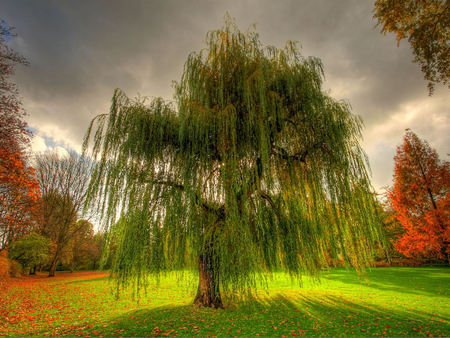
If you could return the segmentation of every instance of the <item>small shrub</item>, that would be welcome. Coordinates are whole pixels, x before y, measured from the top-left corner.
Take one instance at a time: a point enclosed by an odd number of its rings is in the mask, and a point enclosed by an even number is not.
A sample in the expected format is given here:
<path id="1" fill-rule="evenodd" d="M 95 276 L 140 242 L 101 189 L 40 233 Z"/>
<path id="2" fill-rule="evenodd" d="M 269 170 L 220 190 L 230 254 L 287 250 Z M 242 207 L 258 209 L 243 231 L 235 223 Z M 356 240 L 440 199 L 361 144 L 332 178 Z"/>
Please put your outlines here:
<path id="1" fill-rule="evenodd" d="M 391 267 L 394 265 L 390 262 L 384 261 L 377 261 L 374 263 L 375 267 Z"/>
<path id="2" fill-rule="evenodd" d="M 425 265 L 425 262 L 422 260 L 415 258 L 407 258 L 403 259 L 399 259 L 396 263 L 397 266 L 408 267 L 419 267 Z"/>
<path id="3" fill-rule="evenodd" d="M 21 264 L 18 261 L 10 259 L 9 262 L 9 275 L 12 277 L 19 277 L 23 275 L 23 268 Z"/>

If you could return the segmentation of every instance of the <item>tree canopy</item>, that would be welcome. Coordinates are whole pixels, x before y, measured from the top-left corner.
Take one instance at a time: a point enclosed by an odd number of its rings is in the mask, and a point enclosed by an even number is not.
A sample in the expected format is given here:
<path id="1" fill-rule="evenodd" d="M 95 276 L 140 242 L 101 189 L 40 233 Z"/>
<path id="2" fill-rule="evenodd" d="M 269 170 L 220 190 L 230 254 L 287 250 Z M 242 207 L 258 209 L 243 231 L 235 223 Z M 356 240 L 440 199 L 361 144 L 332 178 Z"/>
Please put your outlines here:
<path id="1" fill-rule="evenodd" d="M 411 45 L 415 57 L 414 62 L 420 64 L 423 72 L 425 73 L 425 79 L 429 81 L 428 86 L 430 95 L 432 94 L 436 83 L 442 82 L 450 87 L 450 0 L 377 0 L 375 3 L 375 10 L 374 18 L 378 18 L 378 25 L 382 25 L 382 33 L 393 32 L 397 34 L 398 45 L 402 39 L 407 39 Z"/>
<path id="2" fill-rule="evenodd" d="M 0 142 L 0 146 L 9 148 L 10 152 L 17 151 L 23 151 L 26 147 L 32 134 L 30 130 L 26 128 L 27 125 L 23 118 L 25 114 L 19 94 L 17 85 L 9 81 L 9 78 L 14 75 L 16 65 L 30 65 L 23 56 L 16 52 L 6 45 L 5 37 L 12 37 L 16 36 L 12 32 L 13 27 L 8 27 L 5 21 L 1 20 L 0 29 Z"/>
<path id="3" fill-rule="evenodd" d="M 374 242 L 383 238 L 368 177 L 366 155 L 360 146 L 362 119 L 351 113 L 348 102 L 335 100 L 321 90 L 323 71 L 322 62 L 314 57 L 305 58 L 300 54 L 297 43 L 290 41 L 281 49 L 271 46 L 263 47 L 255 31 L 240 32 L 231 19 L 227 18 L 223 29 L 210 31 L 206 37 L 206 49 L 188 56 L 181 81 L 175 84 L 175 102 L 166 102 L 161 98 L 131 100 L 118 88 L 114 93 L 110 113 L 96 116 L 86 134 L 84 149 L 88 149 L 91 133 L 94 139 L 93 154 L 99 161 L 94 171 L 88 194 L 88 206 L 98 198 L 102 201 L 98 206 L 106 228 L 113 229 L 119 241 L 112 271 L 120 285 L 132 281 L 138 289 L 145 282 L 146 274 L 176 269 L 191 269 L 199 272 L 200 279 L 196 302 L 202 305 L 222 307 L 219 289 L 242 291 L 253 288 L 258 276 L 263 277 L 276 269 L 284 269 L 294 277 L 300 277 L 304 273 L 315 276 L 331 261 L 341 259 L 360 270 L 371 257 Z"/>
<path id="4" fill-rule="evenodd" d="M 427 141 L 421 140 L 415 133 L 408 129 L 403 142 L 398 148 L 395 158 L 394 185 L 388 192 L 389 199 L 394 210 L 394 214 L 401 224 L 405 231 L 396 243 L 396 248 L 407 256 L 419 256 L 443 258 L 447 258 L 450 265 L 450 162 L 440 160 L 436 150 L 430 147 Z"/>
<path id="5" fill-rule="evenodd" d="M 27 150 L 29 149 L 29 141 L 32 134 L 23 119 L 24 113 L 17 86 L 10 82 L 10 77 L 14 74 L 16 65 L 29 65 L 25 58 L 7 46 L 5 37 L 11 37 L 15 35 L 2 19 L 0 26 L 0 250 L 7 248 L 10 243 L 31 232 L 34 223 L 33 214 L 35 213 L 36 201 L 40 193 L 38 184 L 34 176 L 34 170 L 28 164 Z"/>
<path id="6" fill-rule="evenodd" d="M 9 254 L 9 258 L 16 260 L 21 264 L 22 268 L 30 268 L 30 273 L 35 273 L 35 269 L 36 265 L 42 264 L 47 260 L 51 243 L 50 239 L 37 234 L 33 233 L 11 243 Z"/>
<path id="7" fill-rule="evenodd" d="M 91 160 L 71 152 L 68 156 L 61 156 L 55 152 L 45 153 L 37 154 L 34 159 L 36 171 L 36 177 L 39 183 L 42 194 L 40 209 L 40 216 L 39 233 L 52 240 L 56 247 L 48 276 L 54 276 L 57 265 L 64 249 L 76 234 L 86 228 L 85 222 L 77 223 L 78 218 L 82 215 L 92 168 Z M 92 215 L 86 214 L 87 218 Z"/>

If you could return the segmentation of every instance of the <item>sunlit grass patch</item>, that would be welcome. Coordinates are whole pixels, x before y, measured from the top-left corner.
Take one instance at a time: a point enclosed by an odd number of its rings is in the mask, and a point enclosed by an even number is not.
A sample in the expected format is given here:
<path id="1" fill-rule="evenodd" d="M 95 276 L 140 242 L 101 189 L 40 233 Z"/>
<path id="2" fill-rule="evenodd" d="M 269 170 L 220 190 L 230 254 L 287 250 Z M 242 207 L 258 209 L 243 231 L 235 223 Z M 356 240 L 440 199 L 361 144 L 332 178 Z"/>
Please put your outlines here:
<path id="1" fill-rule="evenodd" d="M 152 284 L 138 302 L 132 299 L 129 292 L 124 291 L 120 299 L 115 299 L 105 274 L 91 273 L 57 274 L 57 278 L 29 277 L 14 279 L 0 291 L 0 335 L 7 336 L 219 336 L 428 336 L 450 336 L 450 270 L 446 268 L 377 268 L 367 272 L 367 280 L 343 269 L 334 269 L 324 274 L 320 285 L 306 278 L 301 287 L 294 283 L 282 273 L 277 274 L 269 282 L 267 292 L 261 289 L 255 296 L 226 301 L 226 310 L 196 308 L 192 304 L 195 288 L 190 278 L 180 279 L 172 274 L 161 279 L 159 287 Z"/>

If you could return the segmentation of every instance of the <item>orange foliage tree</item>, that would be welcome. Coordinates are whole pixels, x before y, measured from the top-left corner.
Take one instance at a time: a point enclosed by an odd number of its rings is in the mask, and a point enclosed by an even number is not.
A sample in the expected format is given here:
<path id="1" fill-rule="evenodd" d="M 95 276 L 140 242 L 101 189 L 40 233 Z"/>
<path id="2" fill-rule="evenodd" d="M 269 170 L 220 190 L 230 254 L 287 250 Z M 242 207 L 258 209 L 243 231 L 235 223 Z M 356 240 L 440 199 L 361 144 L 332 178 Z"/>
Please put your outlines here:
<path id="1" fill-rule="evenodd" d="M 20 64 L 24 65 L 28 64 L 24 58 L 5 45 L 5 37 L 12 37 L 10 29 L 6 27 L 6 23 L 2 21 L 0 27 L 0 250 L 7 248 L 10 243 L 28 234 L 33 222 L 33 216 L 39 194 L 39 186 L 34 177 L 34 170 L 28 166 L 26 153 L 29 148 L 29 140 L 32 135 L 23 119 L 25 114 L 22 108 L 16 85 L 9 82 L 9 77 L 14 74 L 15 65 Z"/>
<path id="2" fill-rule="evenodd" d="M 18 151 L 14 152 L 10 152 L 7 148 L 0 145 L 0 249 L 5 248 L 13 241 L 18 239 L 29 233 L 34 223 L 36 213 L 37 201 L 39 194 L 39 185 L 35 178 L 34 169 L 26 166 L 22 152 Z"/>
<path id="3" fill-rule="evenodd" d="M 76 270 L 91 269 L 96 269 L 101 258 L 102 251 L 103 237 L 101 233 L 96 233 L 93 224 L 85 220 L 78 220 L 76 225 L 80 227 L 80 230 L 74 234 L 62 254 L 61 261 L 65 266 L 69 267 L 71 272 Z"/>
<path id="4" fill-rule="evenodd" d="M 404 141 L 398 148 L 395 158 L 394 185 L 388 192 L 388 198 L 395 212 L 395 216 L 400 222 L 406 232 L 397 241 L 396 248 L 408 257 L 427 257 L 446 258 L 450 261 L 450 162 L 440 160 L 436 151 L 427 142 L 420 139 L 411 130 L 407 129 Z"/>

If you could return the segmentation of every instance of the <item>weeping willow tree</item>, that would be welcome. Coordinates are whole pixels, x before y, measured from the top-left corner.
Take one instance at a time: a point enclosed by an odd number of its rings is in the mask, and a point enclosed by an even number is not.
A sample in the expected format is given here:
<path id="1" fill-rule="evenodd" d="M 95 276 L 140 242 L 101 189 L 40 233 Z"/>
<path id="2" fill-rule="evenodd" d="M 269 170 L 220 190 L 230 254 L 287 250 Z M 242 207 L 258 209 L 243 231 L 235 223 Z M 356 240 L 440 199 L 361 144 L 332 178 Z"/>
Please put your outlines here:
<path id="1" fill-rule="evenodd" d="M 348 103 L 335 100 L 322 91 L 323 69 L 320 60 L 313 57 L 305 58 L 299 52 L 296 43 L 290 42 L 282 49 L 261 46 L 257 32 L 249 31 L 242 34 L 228 18 L 223 29 L 208 32 L 206 40 L 207 48 L 188 57 L 181 81 L 175 84 L 175 101 L 130 99 L 120 90 L 115 90 L 109 114 L 99 115 L 92 121 L 85 138 L 84 149 L 89 148 L 89 139 L 94 136 L 93 153 L 99 160 L 88 191 L 91 203 L 100 199 L 99 208 L 105 224 L 116 235 L 118 248 L 112 271 L 120 286 L 131 283 L 138 288 L 147 282 L 146 276 L 169 270 L 192 269 L 199 274 L 198 290 L 194 302 L 199 305 L 222 308 L 221 292 L 252 290 L 258 279 L 278 269 L 283 269 L 295 278 L 305 274 L 315 276 L 332 261 L 339 259 L 361 271 L 371 257 L 374 243 L 383 240 L 368 176 L 366 155 L 360 146 L 362 120 L 352 114 Z"/>

